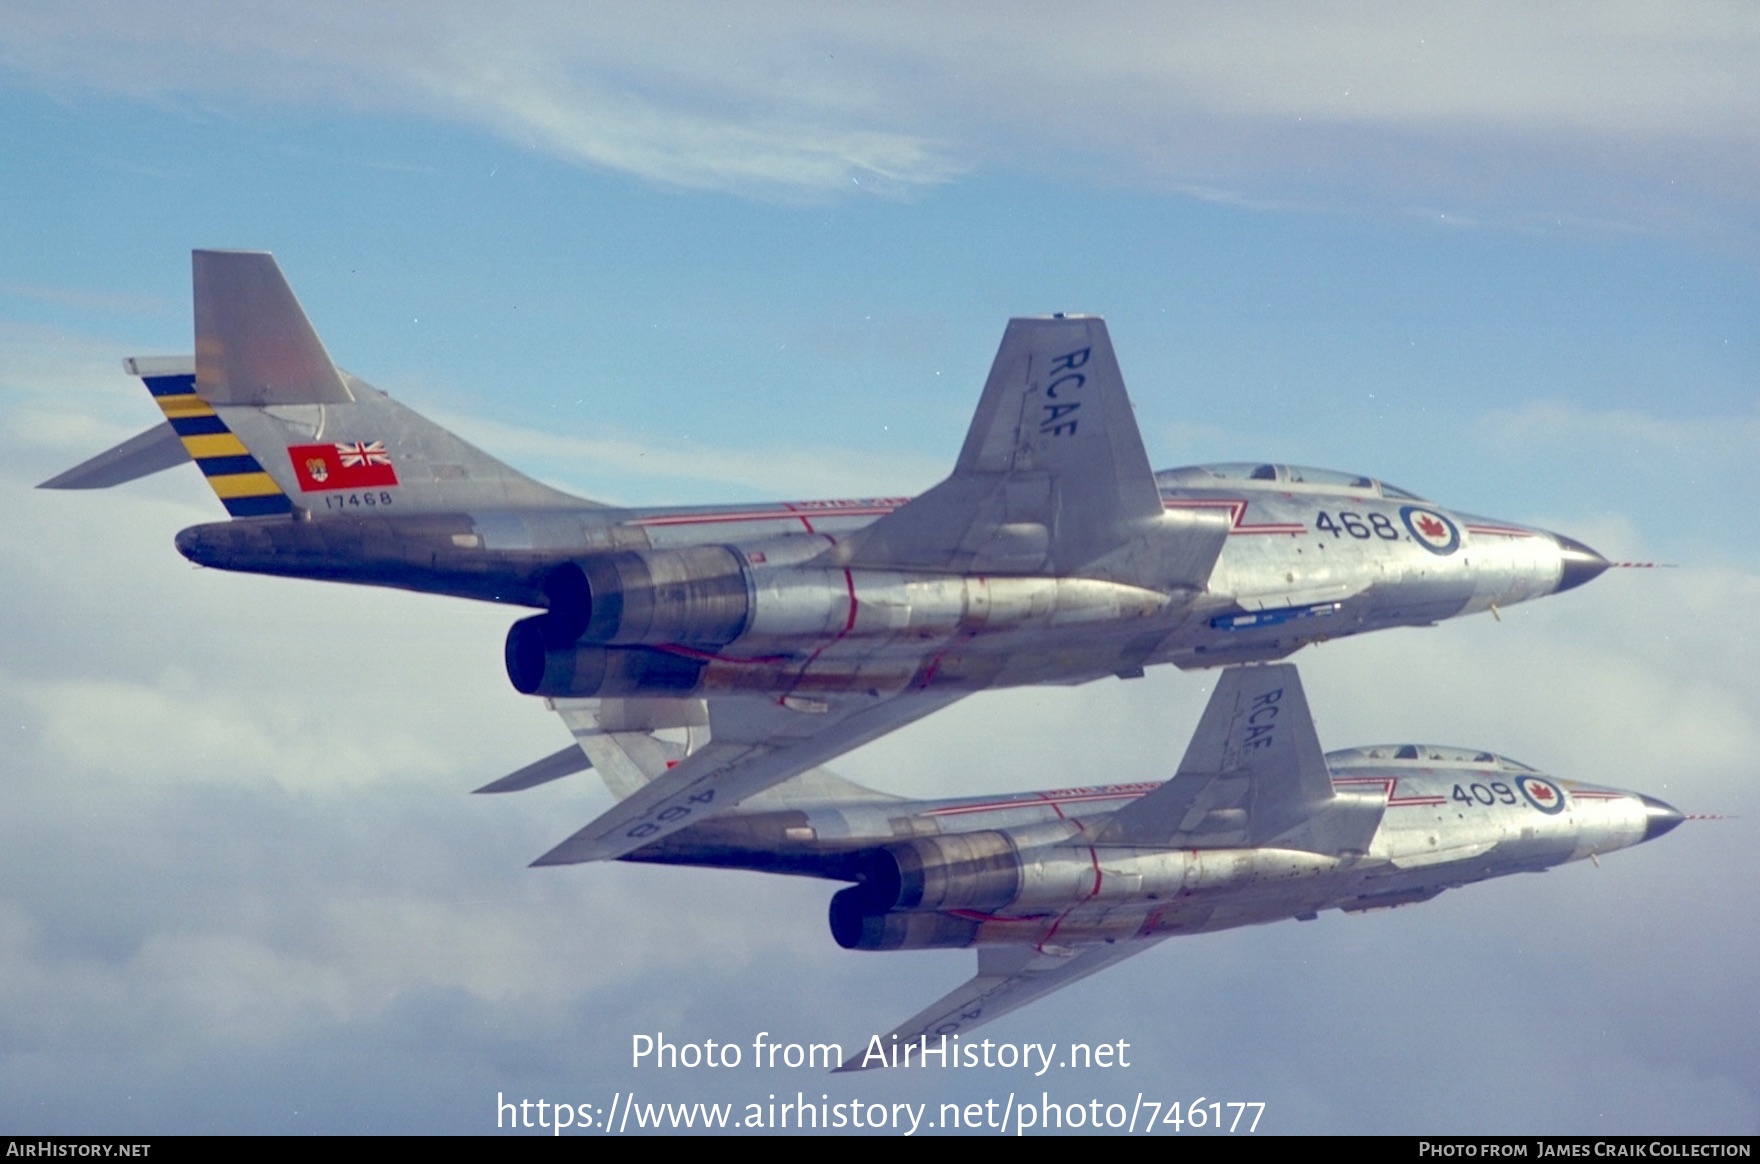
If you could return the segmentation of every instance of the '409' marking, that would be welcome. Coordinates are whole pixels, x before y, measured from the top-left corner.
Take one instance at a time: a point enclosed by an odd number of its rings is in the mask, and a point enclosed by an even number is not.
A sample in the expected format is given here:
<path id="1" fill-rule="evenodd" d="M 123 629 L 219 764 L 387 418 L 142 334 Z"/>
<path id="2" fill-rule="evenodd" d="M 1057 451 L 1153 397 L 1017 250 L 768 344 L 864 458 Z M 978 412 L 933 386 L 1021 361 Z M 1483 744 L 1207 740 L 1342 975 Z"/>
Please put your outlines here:
<path id="1" fill-rule="evenodd" d="M 1469 807 L 1499 804 L 1513 805 L 1518 802 L 1515 792 L 1506 784 L 1501 781 L 1488 784 L 1475 783 L 1465 786 L 1455 784 L 1450 799 Z"/>

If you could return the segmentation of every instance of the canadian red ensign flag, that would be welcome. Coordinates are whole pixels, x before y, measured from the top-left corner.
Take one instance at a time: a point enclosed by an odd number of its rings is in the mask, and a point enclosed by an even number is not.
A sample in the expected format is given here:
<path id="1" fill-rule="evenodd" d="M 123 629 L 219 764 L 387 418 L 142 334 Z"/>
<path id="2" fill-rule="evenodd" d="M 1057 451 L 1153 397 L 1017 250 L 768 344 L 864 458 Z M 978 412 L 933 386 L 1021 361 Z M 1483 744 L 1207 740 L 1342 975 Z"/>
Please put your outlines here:
<path id="1" fill-rule="evenodd" d="M 382 441 L 290 446 L 288 452 L 301 489 L 307 492 L 361 488 L 378 488 L 398 485 L 398 480 L 391 458 Z"/>

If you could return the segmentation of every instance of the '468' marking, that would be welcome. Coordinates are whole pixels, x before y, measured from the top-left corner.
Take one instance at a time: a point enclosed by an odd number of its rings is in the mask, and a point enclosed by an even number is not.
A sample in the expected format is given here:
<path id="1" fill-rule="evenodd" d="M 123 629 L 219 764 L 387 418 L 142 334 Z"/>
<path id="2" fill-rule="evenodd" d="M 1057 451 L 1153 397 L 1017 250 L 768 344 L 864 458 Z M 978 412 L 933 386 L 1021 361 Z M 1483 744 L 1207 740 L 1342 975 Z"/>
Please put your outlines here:
<path id="1" fill-rule="evenodd" d="M 696 811 L 691 805 L 705 807 L 712 803 L 715 797 L 713 788 L 689 795 L 686 799 L 687 803 L 675 803 L 656 813 L 651 819 L 640 822 L 627 830 L 625 836 L 632 839 L 641 839 L 649 837 L 660 831 L 660 824 L 669 824 L 687 817 Z"/>
<path id="2" fill-rule="evenodd" d="M 1335 520 L 1332 514 L 1320 510 L 1314 523 L 1317 530 L 1330 533 L 1336 538 L 1347 535 L 1358 540 L 1366 540 L 1374 536 L 1385 540 L 1399 540 L 1400 534 L 1386 514 L 1377 512 L 1368 514 L 1366 520 L 1363 515 L 1350 511 L 1339 511 Z"/>

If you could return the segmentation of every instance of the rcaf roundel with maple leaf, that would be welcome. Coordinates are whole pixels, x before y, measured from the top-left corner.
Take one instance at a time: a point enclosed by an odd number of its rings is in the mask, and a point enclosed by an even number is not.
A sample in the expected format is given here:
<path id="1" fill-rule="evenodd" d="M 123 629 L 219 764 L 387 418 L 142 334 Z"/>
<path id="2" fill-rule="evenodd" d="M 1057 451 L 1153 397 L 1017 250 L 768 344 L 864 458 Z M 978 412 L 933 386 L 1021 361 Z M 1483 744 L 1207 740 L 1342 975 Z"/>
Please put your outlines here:
<path id="1" fill-rule="evenodd" d="M 1524 775 L 1516 777 L 1516 784 L 1528 801 L 1538 810 L 1549 815 L 1556 815 L 1566 807 L 1566 799 L 1561 789 L 1551 781 L 1538 777 Z"/>
<path id="2" fill-rule="evenodd" d="M 1433 553 L 1440 555 L 1453 554 L 1459 547 L 1462 540 L 1459 530 L 1450 518 L 1434 510 L 1416 506 L 1401 507 L 1400 513 L 1405 525 L 1417 542 Z"/>

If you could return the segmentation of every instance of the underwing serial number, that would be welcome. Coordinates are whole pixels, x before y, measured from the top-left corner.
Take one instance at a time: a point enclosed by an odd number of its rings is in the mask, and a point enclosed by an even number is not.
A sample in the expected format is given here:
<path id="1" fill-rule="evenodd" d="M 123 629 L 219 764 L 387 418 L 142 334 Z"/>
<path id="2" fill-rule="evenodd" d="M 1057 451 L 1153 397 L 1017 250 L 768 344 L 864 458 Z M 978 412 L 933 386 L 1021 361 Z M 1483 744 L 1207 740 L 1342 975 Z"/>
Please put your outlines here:
<path id="1" fill-rule="evenodd" d="M 649 819 L 636 824 L 626 831 L 625 836 L 634 839 L 645 839 L 659 832 L 662 824 L 670 824 L 682 820 L 698 810 L 694 806 L 707 807 L 716 798 L 713 789 L 691 794 L 685 802 L 672 804 L 656 813 Z"/>

